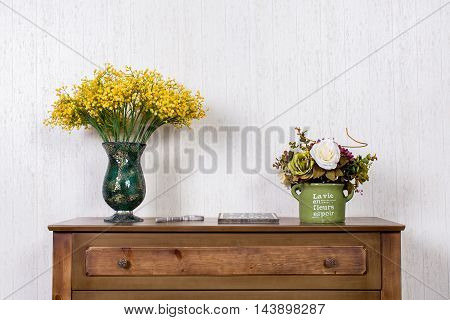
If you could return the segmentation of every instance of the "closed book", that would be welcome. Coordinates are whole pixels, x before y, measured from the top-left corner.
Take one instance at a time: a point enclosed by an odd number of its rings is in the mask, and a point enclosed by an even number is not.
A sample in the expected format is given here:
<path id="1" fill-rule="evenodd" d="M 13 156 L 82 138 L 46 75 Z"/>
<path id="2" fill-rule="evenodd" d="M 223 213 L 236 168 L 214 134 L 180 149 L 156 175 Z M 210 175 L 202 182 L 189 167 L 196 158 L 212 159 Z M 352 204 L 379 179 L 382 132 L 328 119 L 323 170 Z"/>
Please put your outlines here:
<path id="1" fill-rule="evenodd" d="M 278 216 L 274 213 L 219 213 L 218 224 L 279 224 L 279 220 Z"/>

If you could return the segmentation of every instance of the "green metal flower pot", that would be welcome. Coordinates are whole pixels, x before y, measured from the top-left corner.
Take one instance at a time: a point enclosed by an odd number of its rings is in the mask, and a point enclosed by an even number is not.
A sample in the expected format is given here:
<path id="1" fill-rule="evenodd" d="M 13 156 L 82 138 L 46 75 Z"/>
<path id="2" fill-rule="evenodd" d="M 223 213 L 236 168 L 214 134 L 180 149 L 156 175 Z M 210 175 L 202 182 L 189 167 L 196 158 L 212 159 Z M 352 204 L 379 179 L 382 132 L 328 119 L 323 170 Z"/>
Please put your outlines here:
<path id="1" fill-rule="evenodd" d="M 146 191 L 145 180 L 141 166 L 140 159 L 146 145 L 138 143 L 118 142 L 108 142 L 102 144 L 109 158 L 108 167 L 104 178 L 103 189 L 103 195 L 105 202 L 117 212 L 110 217 L 104 219 L 105 222 L 118 223 L 122 223 L 143 222 L 142 218 L 137 217 L 133 214 L 133 210 L 139 206 L 144 199 Z"/>
<path id="2" fill-rule="evenodd" d="M 299 201 L 299 209 L 300 221 L 303 223 L 324 224 L 337 223 L 341 223 L 345 221 L 345 206 L 348 201 L 352 199 L 354 192 L 349 193 L 346 197 L 344 194 L 344 184 L 322 183 L 303 183 L 292 186 L 291 191 L 292 195 Z"/>

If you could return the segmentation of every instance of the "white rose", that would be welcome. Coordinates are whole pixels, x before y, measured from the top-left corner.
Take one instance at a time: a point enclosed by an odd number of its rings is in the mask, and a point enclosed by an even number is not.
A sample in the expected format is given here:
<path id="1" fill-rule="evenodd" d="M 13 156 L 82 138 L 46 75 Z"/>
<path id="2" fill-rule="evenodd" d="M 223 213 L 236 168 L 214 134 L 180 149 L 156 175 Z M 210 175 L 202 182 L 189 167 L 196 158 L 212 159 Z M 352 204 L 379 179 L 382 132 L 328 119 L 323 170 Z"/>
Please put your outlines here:
<path id="1" fill-rule="evenodd" d="M 336 168 L 338 163 L 340 159 L 340 150 L 338 144 L 331 139 L 325 139 L 313 145 L 312 149 L 311 149 L 310 153 L 313 159 L 314 159 L 318 166 L 326 170 L 332 170 Z"/>

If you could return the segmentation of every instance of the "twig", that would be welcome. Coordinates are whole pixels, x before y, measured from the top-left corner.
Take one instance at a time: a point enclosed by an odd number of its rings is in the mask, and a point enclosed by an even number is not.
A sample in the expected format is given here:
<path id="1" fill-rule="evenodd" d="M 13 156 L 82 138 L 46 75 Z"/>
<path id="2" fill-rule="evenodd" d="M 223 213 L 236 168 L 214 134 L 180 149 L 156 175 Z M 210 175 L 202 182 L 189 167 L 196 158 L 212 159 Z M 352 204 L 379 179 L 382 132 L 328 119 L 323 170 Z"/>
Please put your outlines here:
<path id="1" fill-rule="evenodd" d="M 368 146 L 368 144 L 364 142 L 359 141 L 350 136 L 349 133 L 348 128 L 346 128 L 346 135 L 353 141 L 361 145 L 357 146 L 343 146 L 341 147 L 350 148 L 363 148 Z"/>

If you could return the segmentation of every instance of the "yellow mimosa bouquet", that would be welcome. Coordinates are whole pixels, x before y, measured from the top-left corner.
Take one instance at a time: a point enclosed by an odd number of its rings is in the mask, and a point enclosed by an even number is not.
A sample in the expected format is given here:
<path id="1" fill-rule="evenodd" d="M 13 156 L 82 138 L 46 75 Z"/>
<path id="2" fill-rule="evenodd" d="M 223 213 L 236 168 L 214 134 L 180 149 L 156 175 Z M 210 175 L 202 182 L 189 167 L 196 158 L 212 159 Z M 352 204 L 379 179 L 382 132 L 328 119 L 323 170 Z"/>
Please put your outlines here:
<path id="1" fill-rule="evenodd" d="M 204 99 L 198 91 L 194 93 L 173 79 L 165 78 L 155 70 L 136 70 L 126 66 L 124 70 L 119 70 L 108 64 L 103 69 L 94 71 L 93 79 L 84 78 L 70 90 L 64 86 L 57 89 L 57 100 L 54 102 L 50 117 L 44 123 L 51 126 L 59 126 L 68 131 L 82 127 L 91 127 L 96 130 L 104 142 L 132 142 L 145 144 L 153 132 L 163 124 L 172 124 L 177 127 L 190 126 L 193 119 L 205 118 Z"/>

